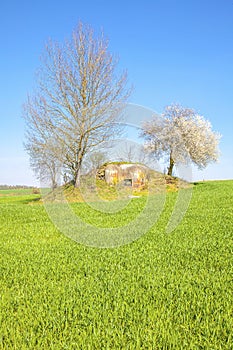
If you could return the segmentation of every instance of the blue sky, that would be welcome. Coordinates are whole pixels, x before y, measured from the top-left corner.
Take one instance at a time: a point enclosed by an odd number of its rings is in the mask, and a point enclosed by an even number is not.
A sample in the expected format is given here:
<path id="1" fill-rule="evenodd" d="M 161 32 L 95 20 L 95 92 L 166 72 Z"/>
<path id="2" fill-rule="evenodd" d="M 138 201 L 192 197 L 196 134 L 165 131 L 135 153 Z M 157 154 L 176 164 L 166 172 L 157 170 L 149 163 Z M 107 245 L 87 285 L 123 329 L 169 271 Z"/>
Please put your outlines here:
<path id="1" fill-rule="evenodd" d="M 233 162 L 232 158 L 233 142 L 232 134 L 233 130 L 233 1 L 227 0 L 220 1 L 212 0 L 182 0 L 106 1 L 79 1 L 75 0 L 57 1 L 42 0 L 37 2 L 9 0 L 0 4 L 0 34 L 1 44 L 0 67 L 1 80 L 0 89 L 0 184 L 36 184 L 35 180 L 29 168 L 28 158 L 23 148 L 24 130 L 24 123 L 21 117 L 23 104 L 28 93 L 32 91 L 36 70 L 40 64 L 40 57 L 48 37 L 61 42 L 69 36 L 79 20 L 88 23 L 96 30 L 103 29 L 110 42 L 110 50 L 120 57 L 120 68 L 128 70 L 129 82 L 133 84 L 134 90 L 130 98 L 130 102 L 144 106 L 160 113 L 166 105 L 176 102 L 195 109 L 211 122 L 214 130 L 220 132 L 223 136 L 220 144 L 221 156 L 219 163 L 208 167 L 201 172 L 194 169 L 193 180 L 233 178 Z"/>

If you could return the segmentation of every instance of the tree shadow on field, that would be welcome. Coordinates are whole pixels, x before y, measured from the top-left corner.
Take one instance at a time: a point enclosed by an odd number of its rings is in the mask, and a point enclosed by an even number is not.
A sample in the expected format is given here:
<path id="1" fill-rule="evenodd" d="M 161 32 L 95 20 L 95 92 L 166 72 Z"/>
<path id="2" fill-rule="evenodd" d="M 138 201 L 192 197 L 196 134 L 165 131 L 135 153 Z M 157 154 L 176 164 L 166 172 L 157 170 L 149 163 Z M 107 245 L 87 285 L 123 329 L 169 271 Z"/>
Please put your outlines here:
<path id="1" fill-rule="evenodd" d="M 202 181 L 203 182 L 193 182 L 193 185 L 196 186 L 202 185 L 206 184 Z"/>
<path id="2" fill-rule="evenodd" d="M 38 205 L 40 202 L 41 197 L 37 197 L 35 198 L 24 198 L 13 201 L 10 203 L 21 204 L 30 204 L 28 205 L 32 204 L 32 205 L 37 203 Z"/>
<path id="3" fill-rule="evenodd" d="M 20 203 L 25 204 L 32 204 L 36 203 L 34 204 L 38 203 L 39 204 L 41 200 L 41 196 L 33 199 L 28 199 L 22 200 L 22 202 Z"/>

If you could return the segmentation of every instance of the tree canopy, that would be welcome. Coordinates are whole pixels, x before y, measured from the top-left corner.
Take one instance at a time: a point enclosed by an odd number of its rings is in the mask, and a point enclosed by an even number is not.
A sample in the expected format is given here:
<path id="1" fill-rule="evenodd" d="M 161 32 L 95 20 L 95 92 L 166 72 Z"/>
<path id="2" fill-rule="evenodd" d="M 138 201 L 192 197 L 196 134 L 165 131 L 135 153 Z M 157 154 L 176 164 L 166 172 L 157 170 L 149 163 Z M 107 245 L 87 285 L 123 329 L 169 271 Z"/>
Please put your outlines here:
<path id="1" fill-rule="evenodd" d="M 32 167 L 38 175 L 50 173 L 60 167 L 73 181 L 76 187 L 79 186 L 80 171 L 85 155 L 92 151 L 97 147 L 113 138 L 117 130 L 117 123 L 121 109 L 130 94 L 127 88 L 127 76 L 125 72 L 120 75 L 116 74 L 118 61 L 109 51 L 108 42 L 103 35 L 95 36 L 90 26 L 80 23 L 70 39 L 61 44 L 51 41 L 47 44 L 38 75 L 36 92 L 29 96 L 24 106 L 24 115 L 27 129 L 25 146 L 30 156 Z"/>
<path id="2" fill-rule="evenodd" d="M 145 137 L 145 148 L 158 159 L 160 159 L 167 156 L 169 165 L 167 174 L 172 175 L 174 165 L 177 163 L 186 163 L 190 160 L 200 168 L 206 167 L 210 162 L 214 162 L 218 160 L 219 154 L 218 146 L 220 138 L 219 134 L 213 131 L 210 122 L 200 115 L 193 109 L 184 107 L 180 105 L 175 104 L 168 106 L 167 105 L 161 119 L 156 116 L 150 121 L 143 123 L 141 136 Z"/>

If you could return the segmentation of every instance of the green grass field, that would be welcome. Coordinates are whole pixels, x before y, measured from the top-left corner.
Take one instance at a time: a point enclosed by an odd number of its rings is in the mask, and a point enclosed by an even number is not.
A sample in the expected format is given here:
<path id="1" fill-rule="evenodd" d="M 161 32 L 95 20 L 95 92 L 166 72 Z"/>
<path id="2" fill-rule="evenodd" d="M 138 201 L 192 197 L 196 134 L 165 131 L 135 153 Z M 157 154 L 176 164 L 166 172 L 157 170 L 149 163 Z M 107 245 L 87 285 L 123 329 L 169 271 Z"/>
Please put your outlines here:
<path id="1" fill-rule="evenodd" d="M 164 209 L 158 221 L 149 232 L 133 243 L 114 249 L 105 249 L 86 247 L 71 240 L 58 231 L 49 219 L 43 206 L 37 201 L 40 196 L 23 192 L 16 195 L 0 191 L 0 344 L 0 349 L 55 349 L 178 349 L 233 349 L 233 292 L 232 288 L 233 274 L 232 245 L 233 221 L 233 181 L 200 182 L 194 186 L 192 199 L 188 210 L 180 225 L 170 234 L 165 234 L 165 228 L 173 208 L 177 193 L 168 193 Z M 99 220 L 107 226 L 112 223 L 121 225 L 128 220 L 133 209 L 137 210 L 143 203 L 143 198 L 132 199 L 129 209 L 124 210 L 124 215 L 105 214 L 101 217 L 93 210 L 83 213 L 84 203 L 72 203 L 73 208 L 90 222 Z"/>

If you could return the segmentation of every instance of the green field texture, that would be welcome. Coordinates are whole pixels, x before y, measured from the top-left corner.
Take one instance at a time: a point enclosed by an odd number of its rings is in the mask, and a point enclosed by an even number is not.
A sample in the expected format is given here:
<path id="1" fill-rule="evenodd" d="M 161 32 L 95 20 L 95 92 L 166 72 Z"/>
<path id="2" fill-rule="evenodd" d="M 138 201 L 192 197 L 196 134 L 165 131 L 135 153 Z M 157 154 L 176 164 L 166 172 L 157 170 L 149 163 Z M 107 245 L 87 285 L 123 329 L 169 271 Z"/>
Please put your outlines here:
<path id="1" fill-rule="evenodd" d="M 18 196 L 31 194 L 33 193 L 33 189 L 31 188 L 18 188 L 16 189 L 0 189 L 0 197 L 5 196 L 3 197 L 10 196 Z"/>
<path id="2" fill-rule="evenodd" d="M 180 225 L 170 235 L 164 231 L 175 204 L 177 193 L 167 193 L 164 209 L 159 219 L 148 233 L 130 244 L 112 249 L 106 249 L 87 247 L 69 239 L 55 228 L 39 199 L 40 195 L 29 192 L 9 192 L 0 191 L 0 349 L 55 349 L 209 349 L 232 349 L 233 339 L 233 239 L 233 180 L 202 182 L 195 184 L 190 205 Z M 98 226 L 123 225 L 132 219 L 144 204 L 145 198 L 134 198 L 120 214 L 102 214 L 87 207 L 85 203 L 72 203 L 73 210 L 85 220 Z"/>
<path id="3" fill-rule="evenodd" d="M 11 189 L 1 190 L 0 188 L 0 205 L 4 203 L 8 204 L 11 203 L 17 203 L 26 204 L 30 202 L 38 201 L 40 198 L 41 197 L 40 194 L 33 194 L 33 189 L 31 188 L 23 189 L 25 188 L 21 188 L 17 189 Z M 39 188 L 38 190 L 35 192 L 39 192 Z"/>

